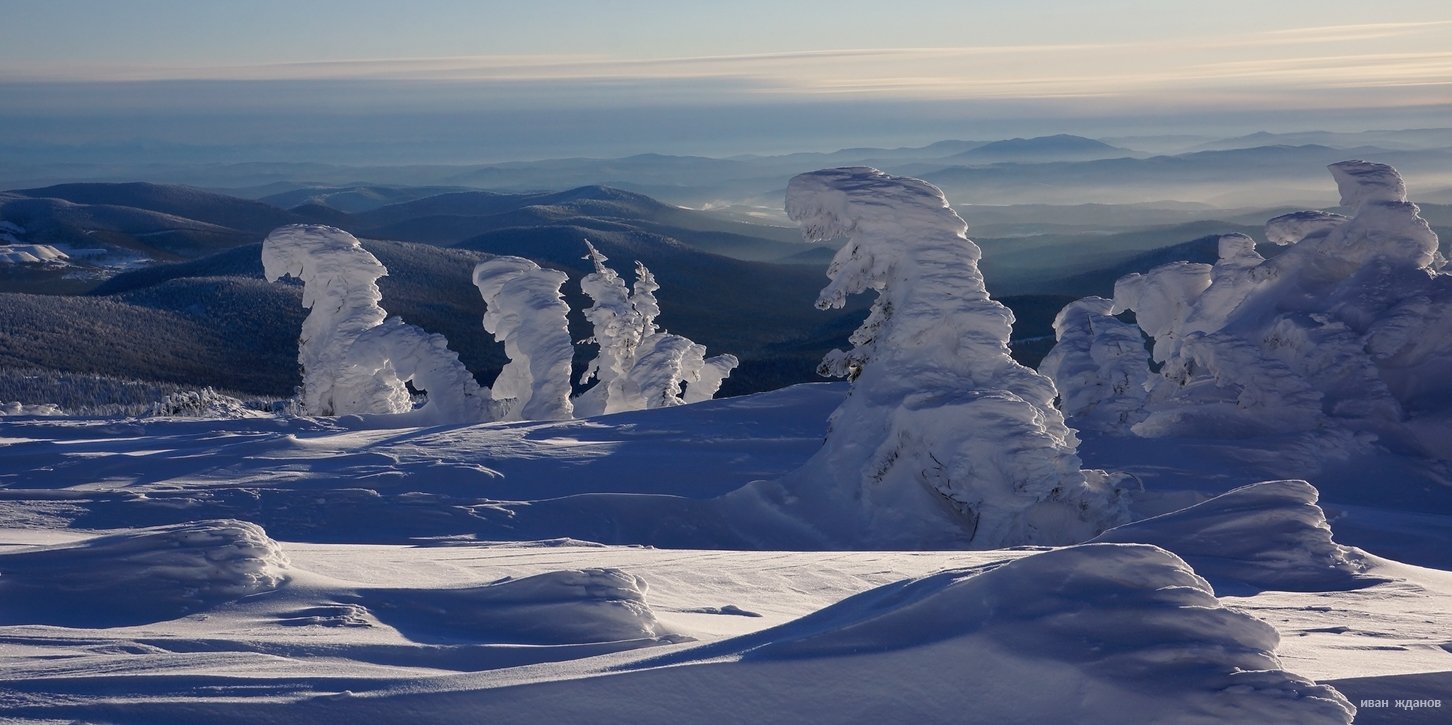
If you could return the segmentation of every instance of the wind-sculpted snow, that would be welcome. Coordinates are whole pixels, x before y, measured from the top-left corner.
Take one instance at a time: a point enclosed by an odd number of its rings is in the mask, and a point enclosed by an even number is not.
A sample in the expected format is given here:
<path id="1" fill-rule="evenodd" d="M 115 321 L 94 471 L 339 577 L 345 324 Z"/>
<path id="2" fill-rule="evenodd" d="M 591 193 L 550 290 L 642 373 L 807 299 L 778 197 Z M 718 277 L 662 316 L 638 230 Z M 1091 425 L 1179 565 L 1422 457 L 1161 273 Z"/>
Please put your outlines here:
<path id="1" fill-rule="evenodd" d="M 1357 710 L 1336 690 L 1285 670 L 1276 654 L 1280 636 L 1271 625 L 1219 604 L 1208 584 L 1172 553 L 1147 545 L 1091 544 L 1026 556 L 1007 563 L 946 571 L 871 589 L 784 625 L 727 640 L 653 656 L 643 650 L 612 662 L 564 664 L 554 681 L 464 679 L 445 687 L 402 687 L 360 698 L 315 698 L 290 705 L 287 714 L 305 718 L 398 720 L 426 712 L 441 720 L 483 713 L 500 722 L 951 722 L 1202 723 L 1243 722 L 1350 723 Z M 284 711 L 245 706 L 228 720 L 278 715 Z"/>
<path id="2" fill-rule="evenodd" d="M 661 310 L 654 293 L 661 287 L 650 270 L 637 261 L 635 284 L 628 289 L 620 275 L 603 264 L 608 259 L 586 240 L 587 251 L 596 271 L 582 277 L 581 290 L 594 301 L 583 313 L 594 328 L 594 335 L 589 341 L 598 344 L 599 352 L 583 373 L 579 383 L 598 382 L 574 401 L 580 416 L 664 407 L 712 399 L 722 382 L 739 363 L 736 357 L 728 354 L 705 358 L 706 347 L 681 336 L 660 330 L 655 321 Z"/>
<path id="3" fill-rule="evenodd" d="M 788 186 L 786 209 L 811 241 L 848 237 L 827 271 L 831 281 L 817 300 L 819 308 L 841 307 L 849 295 L 873 289 L 877 296 L 867 320 L 852 337 L 853 350 L 828 355 L 822 370 L 853 380 L 852 394 L 833 415 L 829 436 L 818 455 L 780 483 L 795 513 L 819 529 L 824 539 L 841 546 L 958 547 L 990 548 L 1025 543 L 1075 543 L 1123 520 L 1122 505 L 1103 473 L 1081 471 L 1074 435 L 1053 403 L 1057 391 L 1048 379 L 1014 362 L 1007 351 L 1013 313 L 989 297 L 977 265 L 980 249 L 965 237 L 966 227 L 937 188 L 918 180 L 890 176 L 870 168 L 842 168 L 799 175 Z"/>
<path id="4" fill-rule="evenodd" d="M 290 225 L 277 229 L 264 241 L 262 255 L 265 273 L 270 282 L 291 275 L 304 283 L 303 305 L 311 310 L 302 327 L 299 361 L 303 370 L 302 411 L 312 415 L 407 415 L 391 419 L 394 423 L 419 425 L 486 421 L 494 417 L 487 390 L 481 389 L 443 338 L 397 320 L 386 322 L 377 281 L 388 270 L 351 235 L 337 228 L 315 225 Z M 407 382 L 429 393 L 428 402 L 416 411 Z"/>
<path id="5" fill-rule="evenodd" d="M 384 623 L 395 627 L 415 642 L 492 642 L 537 646 L 652 640 L 668 634 L 646 602 L 647 584 L 642 578 L 611 568 L 588 569 L 555 571 L 517 579 L 507 579 L 479 587 L 438 590 L 371 590 L 361 595 L 369 610 Z"/>
<path id="6" fill-rule="evenodd" d="M 0 619 L 8 623 L 33 623 L 84 626 L 127 625 L 175 618 L 229 601 L 275 589 L 285 581 L 288 563 L 280 547 L 257 524 L 225 518 L 135 530 L 125 533 L 91 539 L 72 545 L 55 546 L 0 555 Z"/>
<path id="7" fill-rule="evenodd" d="M 1242 487 L 1184 509 L 1125 525 L 1102 533 L 1095 541 L 1152 544 L 1167 549 L 1194 566 L 1196 573 L 1213 583 L 1222 595 L 1240 589 L 1299 591 L 1328 591 L 1366 586 L 1380 580 L 1363 576 L 1366 564 L 1359 552 L 1335 543 L 1324 513 L 1317 503 L 1318 491 L 1304 480 L 1267 481 Z"/>
<path id="8" fill-rule="evenodd" d="M 561 271 L 544 269 L 532 261 L 518 257 L 500 256 L 478 264 L 473 271 L 473 281 L 486 303 L 483 327 L 504 344 L 510 362 L 504 366 L 492 387 L 491 396 L 509 409 L 506 420 L 559 420 L 573 418 L 570 382 L 573 348 L 568 329 L 569 308 L 561 296 L 560 288 L 567 278 Z"/>
<path id="9" fill-rule="evenodd" d="M 1452 353 L 1452 279 L 1438 250 L 1438 240 L 1415 205 L 1406 201 L 1403 181 L 1391 166 L 1350 160 L 1330 167 L 1350 216 L 1318 211 L 1299 212 L 1274 218 L 1266 224 L 1267 240 L 1289 248 L 1268 260 L 1259 254 L 1252 239 L 1239 234 L 1221 237 L 1219 261 L 1213 265 L 1174 263 L 1119 279 L 1111 310 L 1081 306 L 1077 322 L 1058 331 L 1059 343 L 1044 371 L 1056 379 L 1070 415 L 1086 415 L 1086 426 L 1131 429 L 1139 435 L 1232 437 L 1297 434 L 1329 440 L 1325 453 L 1346 455 L 1347 434 L 1374 437 L 1393 449 L 1446 458 L 1452 450 L 1452 381 L 1444 364 Z M 1118 411 L 1141 408 L 1106 424 L 1083 399 L 1101 400 L 1102 381 L 1117 378 L 1122 361 L 1085 363 L 1086 329 L 1113 328 L 1110 315 L 1133 310 L 1139 326 L 1153 341 L 1150 357 L 1160 365 L 1139 390 L 1129 390 L 1111 405 Z"/>

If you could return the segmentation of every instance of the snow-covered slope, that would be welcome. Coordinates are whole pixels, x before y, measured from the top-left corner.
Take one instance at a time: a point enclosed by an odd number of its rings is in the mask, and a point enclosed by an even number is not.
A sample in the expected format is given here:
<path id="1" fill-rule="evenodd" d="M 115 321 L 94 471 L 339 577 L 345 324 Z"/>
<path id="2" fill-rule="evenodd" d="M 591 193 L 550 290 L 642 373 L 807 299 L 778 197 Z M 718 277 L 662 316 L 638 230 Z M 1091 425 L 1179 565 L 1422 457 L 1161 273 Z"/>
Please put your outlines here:
<path id="1" fill-rule="evenodd" d="M 1304 679 L 1356 678 L 1360 692 L 1413 692 L 1429 674 L 1452 668 L 1444 610 L 1452 604 L 1452 579 L 1438 572 L 1395 564 L 1333 544 L 1311 487 L 1290 481 L 1251 486 L 1174 514 L 1110 530 L 1103 539 L 1135 543 L 973 552 L 807 552 L 664 549 L 592 544 L 585 539 L 635 540 L 694 547 L 751 546 L 747 532 L 788 541 L 793 530 L 767 512 L 712 503 L 748 480 L 779 478 L 812 457 L 845 386 L 825 383 L 752 396 L 572 421 L 376 431 L 329 419 L 137 420 L 6 418 L 0 432 L 0 644 L 0 713 L 7 717 L 109 721 L 334 722 L 410 719 L 519 722 L 602 718 L 657 721 L 917 719 L 931 721 L 1122 721 L 1127 714 L 1176 720 L 1345 721 L 1346 706 L 1329 690 Z M 1162 467 L 1181 487 L 1212 493 L 1242 473 L 1202 455 Z M 1385 524 L 1434 533 L 1448 522 L 1409 502 L 1377 509 Z M 1130 439 L 1111 452 L 1095 437 L 1085 462 L 1145 456 L 1166 442 Z M 1387 502 L 1420 487 L 1387 480 Z M 65 607 L 43 605 L 60 586 L 74 592 Z"/>

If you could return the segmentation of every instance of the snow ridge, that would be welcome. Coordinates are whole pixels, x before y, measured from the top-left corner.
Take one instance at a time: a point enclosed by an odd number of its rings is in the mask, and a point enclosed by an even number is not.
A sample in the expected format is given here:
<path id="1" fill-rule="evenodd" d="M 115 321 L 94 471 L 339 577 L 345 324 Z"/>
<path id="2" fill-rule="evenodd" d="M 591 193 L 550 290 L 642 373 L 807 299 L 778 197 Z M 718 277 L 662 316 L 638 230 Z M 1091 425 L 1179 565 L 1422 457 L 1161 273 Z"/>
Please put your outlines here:
<path id="1" fill-rule="evenodd" d="M 77 544 L 0 555 L 0 596 L 6 603 L 2 616 L 12 621 L 56 624 L 87 623 L 132 624 L 170 619 L 246 596 L 274 590 L 286 581 L 288 562 L 279 545 L 254 523 L 227 518 L 140 529 L 96 538 Z"/>
<path id="2" fill-rule="evenodd" d="M 1246 588 L 1288 591 L 1327 591 L 1363 587 L 1380 580 L 1361 575 L 1367 564 L 1359 552 L 1335 543 L 1323 510 L 1316 504 L 1320 493 L 1305 480 L 1264 481 L 1239 488 L 1184 509 L 1132 523 L 1104 532 L 1093 541 L 1153 544 L 1169 550 L 1194 566 L 1196 573 L 1214 583 L 1221 594 Z"/>
<path id="3" fill-rule="evenodd" d="M 947 571 L 870 590 L 792 622 L 749 635 L 647 660 L 641 665 L 655 667 L 736 659 L 737 679 L 769 676 L 781 662 L 810 671 L 819 682 L 848 682 L 892 671 L 922 686 L 944 681 L 941 693 L 962 708 L 957 717 L 977 722 L 1350 722 L 1356 710 L 1337 690 L 1286 671 L 1275 653 L 1281 637 L 1271 625 L 1220 604 L 1209 584 L 1176 555 L 1152 545 L 1094 543 L 1053 550 L 975 569 Z M 1073 697 L 1042 697 L 1044 682 Z"/>

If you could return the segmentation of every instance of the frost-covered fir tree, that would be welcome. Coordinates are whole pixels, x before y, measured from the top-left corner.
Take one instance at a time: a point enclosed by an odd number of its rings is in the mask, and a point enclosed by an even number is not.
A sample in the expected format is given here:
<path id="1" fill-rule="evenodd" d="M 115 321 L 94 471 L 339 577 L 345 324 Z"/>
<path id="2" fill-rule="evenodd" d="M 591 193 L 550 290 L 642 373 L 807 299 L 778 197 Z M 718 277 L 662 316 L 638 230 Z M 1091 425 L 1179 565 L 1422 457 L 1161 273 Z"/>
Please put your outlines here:
<path id="1" fill-rule="evenodd" d="M 303 324 L 298 357 L 303 372 L 302 411 L 310 415 L 405 415 L 393 421 L 405 425 L 475 422 L 492 419 L 493 413 L 487 390 L 481 390 L 443 338 L 397 320 L 386 321 L 377 280 L 388 270 L 350 234 L 342 230 L 321 225 L 288 225 L 273 231 L 263 243 L 262 256 L 266 278 L 273 282 L 290 275 L 304 282 L 303 305 L 311 310 Z M 412 381 L 428 393 L 428 402 L 416 411 L 406 383 Z"/>
<path id="2" fill-rule="evenodd" d="M 1113 307 L 1093 318 L 1102 325 L 1106 315 L 1134 311 L 1139 327 L 1154 341 L 1151 354 L 1159 369 L 1148 378 L 1133 432 L 1145 436 L 1235 437 L 1293 434 L 1320 445 L 1324 454 L 1341 453 L 1374 435 L 1384 445 L 1444 458 L 1452 451 L 1452 376 L 1446 375 L 1446 361 L 1452 358 L 1452 281 L 1435 234 L 1406 196 L 1404 183 L 1395 170 L 1383 164 L 1349 160 L 1329 166 L 1350 216 L 1324 211 L 1297 212 L 1272 219 L 1266 225 L 1267 240 L 1290 248 L 1267 260 L 1243 234 L 1221 237 L 1219 261 L 1212 265 L 1177 262 L 1118 280 Z M 1048 370 L 1065 391 L 1066 400 L 1080 395 L 1088 377 Z M 1083 342 L 1061 336 L 1060 346 L 1081 347 Z"/>
<path id="3" fill-rule="evenodd" d="M 800 175 L 790 181 L 785 207 L 810 240 L 847 239 L 827 270 L 830 281 L 818 299 L 818 308 L 841 307 L 849 295 L 869 291 L 877 295 L 868 318 L 852 337 L 853 349 L 829 354 L 822 369 L 853 380 L 850 395 L 833 414 L 824 447 L 803 467 L 771 487 L 757 487 L 757 494 L 777 501 L 817 530 L 825 545 L 992 548 L 1018 544 L 1059 544 L 1081 541 L 1124 520 L 1123 505 L 1104 473 L 1081 471 L 1076 438 L 1054 406 L 1055 388 L 1048 379 L 1012 360 L 1007 346 L 1013 318 L 1009 310 L 989 297 L 977 264 L 981 252 L 966 236 L 966 226 L 936 187 L 920 180 L 890 176 L 872 168 L 837 168 Z"/>
<path id="4" fill-rule="evenodd" d="M 506 406 L 505 420 L 555 420 L 572 418 L 574 413 L 570 395 L 570 379 L 573 350 L 567 319 L 569 309 L 559 290 L 568 277 L 562 272 L 542 268 L 532 261 L 520 257 L 499 256 L 478 264 L 474 269 L 473 280 L 487 306 L 482 326 L 503 344 L 510 361 L 501 371 L 492 388 L 492 396 Z"/>
<path id="5" fill-rule="evenodd" d="M 1112 317 L 1113 301 L 1094 295 L 1069 304 L 1058 313 L 1053 324 L 1057 343 L 1040 364 L 1039 371 L 1054 381 L 1060 394 L 1059 408 L 1079 429 L 1122 431 L 1145 418 L 1143 406 L 1151 371 L 1145 353 L 1145 342 L 1138 326 Z"/>
<path id="6" fill-rule="evenodd" d="M 727 354 L 705 359 L 706 348 L 682 336 L 660 330 L 655 321 L 661 310 L 654 293 L 660 286 L 649 269 L 637 261 L 635 282 L 629 289 L 620 275 L 604 264 L 608 259 L 586 240 L 588 256 L 596 270 L 581 279 L 582 291 L 594 301 L 583 313 L 594 328 L 594 335 L 589 341 L 598 345 L 600 351 L 582 374 L 580 384 L 595 380 L 596 384 L 576 399 L 576 410 L 583 416 L 669 406 L 711 399 L 738 363 L 737 357 Z"/>

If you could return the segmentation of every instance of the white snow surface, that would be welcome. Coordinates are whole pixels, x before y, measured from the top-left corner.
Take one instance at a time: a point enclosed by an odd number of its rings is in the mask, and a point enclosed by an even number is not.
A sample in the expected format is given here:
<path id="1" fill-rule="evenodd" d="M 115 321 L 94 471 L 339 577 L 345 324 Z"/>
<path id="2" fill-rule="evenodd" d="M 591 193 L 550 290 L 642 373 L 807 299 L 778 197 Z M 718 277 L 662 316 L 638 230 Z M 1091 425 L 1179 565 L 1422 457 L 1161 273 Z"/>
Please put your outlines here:
<path id="1" fill-rule="evenodd" d="M 1182 510 L 1130 523 L 1110 530 L 1095 538 L 1096 542 L 1145 543 L 1163 547 L 1194 565 L 1197 573 L 1215 583 L 1218 591 L 1248 587 L 1263 589 L 1325 591 L 1362 586 L 1376 581 L 1362 577 L 1369 565 L 1361 553 L 1335 543 L 1323 510 L 1315 505 L 1320 494 L 1306 480 L 1264 481 L 1238 488 Z"/>
<path id="2" fill-rule="evenodd" d="M 748 534 L 788 544 L 795 531 L 778 509 L 740 507 L 729 493 L 744 481 L 778 478 L 812 458 L 845 385 L 817 384 L 750 396 L 580 420 L 384 430 L 360 428 L 351 419 L 8 419 L 0 422 L 0 708 L 3 719 L 125 722 L 474 721 L 487 712 L 491 722 L 830 720 L 1020 721 L 1346 722 L 1346 700 L 1437 694 L 1452 666 L 1452 574 L 1383 560 L 1388 552 L 1447 567 L 1451 496 L 1428 493 L 1438 474 L 1417 459 L 1379 458 L 1314 483 L 1280 481 L 1246 487 L 1266 464 L 1240 446 L 1172 439 L 1087 437 L 1091 463 L 1135 469 L 1166 514 L 1106 532 L 1114 544 L 984 551 L 787 551 L 750 545 Z M 1397 721 L 1432 722 L 1446 710 L 1425 710 Z M 1367 475 L 1381 475 L 1377 496 L 1365 495 Z"/>
<path id="3" fill-rule="evenodd" d="M 822 371 L 851 378 L 853 391 L 835 414 L 823 449 L 801 469 L 777 482 L 759 484 L 754 494 L 781 503 L 814 527 L 825 545 L 942 548 L 1075 543 L 1124 520 L 1123 502 L 1106 474 L 1082 471 L 1074 435 L 1053 403 L 1057 393 L 1051 380 L 1015 362 L 1007 351 L 1013 313 L 989 297 L 977 265 L 981 250 L 966 237 L 966 226 L 937 188 L 921 180 L 891 176 L 875 169 L 855 167 L 817 171 L 795 177 L 787 187 L 786 210 L 810 241 L 847 237 L 828 269 L 829 282 L 816 303 L 822 308 L 843 306 L 848 295 L 871 290 L 877 294 L 869 317 L 852 337 L 853 350 L 829 354 Z"/>
<path id="4" fill-rule="evenodd" d="M 1452 452 L 1452 376 L 1445 375 L 1445 362 L 1452 353 L 1452 275 L 1445 271 L 1437 239 L 1415 205 L 1406 201 L 1403 180 L 1390 166 L 1350 160 L 1330 166 L 1351 217 L 1316 211 L 1283 215 L 1267 222 L 1267 239 L 1289 249 L 1267 260 L 1256 251 L 1254 240 L 1239 234 L 1221 237 L 1219 261 L 1213 265 L 1178 262 L 1120 279 L 1111 310 L 1092 300 L 1078 303 L 1062 314 L 1058 347 L 1047 356 L 1044 371 L 1056 380 L 1069 414 L 1083 417 L 1083 427 L 1134 431 L 1137 435 L 1243 437 L 1277 435 L 1324 441 L 1320 455 L 1334 459 L 1375 441 L 1392 449 L 1445 458 Z M 1161 366 L 1156 374 L 1143 376 L 1129 336 L 1109 315 L 1132 309 L 1141 330 L 1153 340 L 1151 356 Z M 1094 345 L 1111 347 L 1094 356 Z M 1125 393 L 1105 395 L 1115 387 Z"/>
<path id="5" fill-rule="evenodd" d="M 177 617 L 225 601 L 275 589 L 285 581 L 287 560 L 279 545 L 254 523 L 229 519 L 201 521 L 143 529 L 87 540 L 82 543 L 44 547 L 15 553 L 0 554 L 0 595 L 6 603 L 2 621 L 77 626 L 133 624 Z"/>

